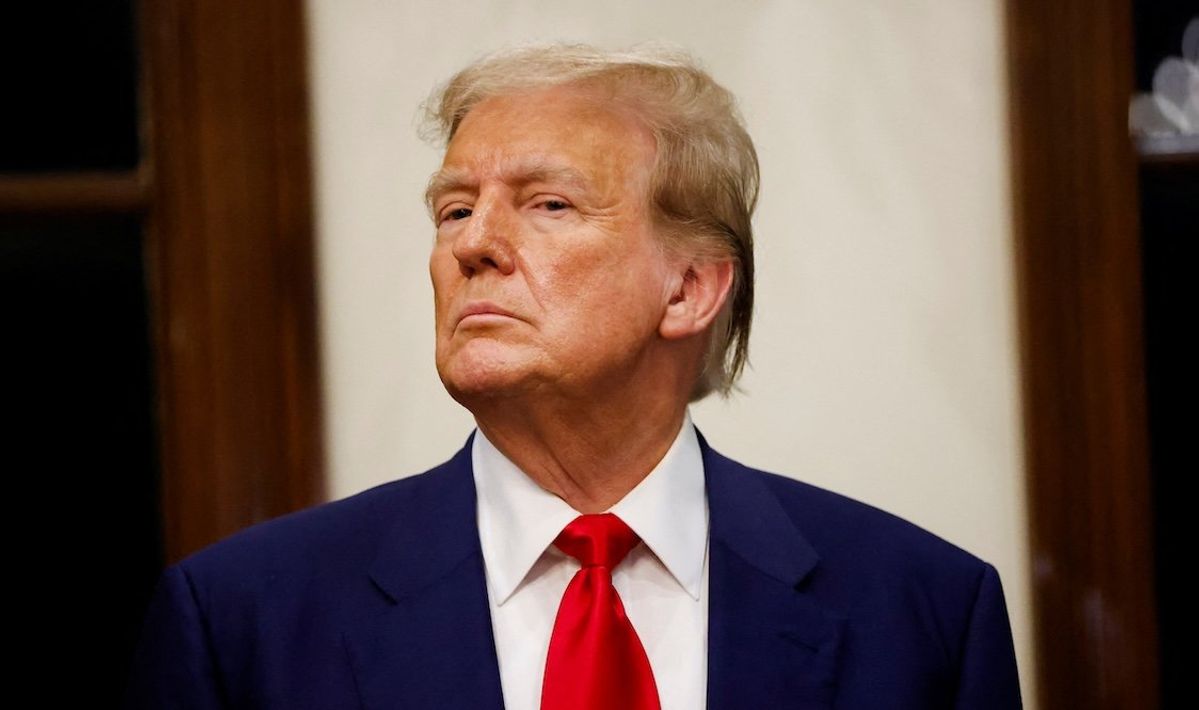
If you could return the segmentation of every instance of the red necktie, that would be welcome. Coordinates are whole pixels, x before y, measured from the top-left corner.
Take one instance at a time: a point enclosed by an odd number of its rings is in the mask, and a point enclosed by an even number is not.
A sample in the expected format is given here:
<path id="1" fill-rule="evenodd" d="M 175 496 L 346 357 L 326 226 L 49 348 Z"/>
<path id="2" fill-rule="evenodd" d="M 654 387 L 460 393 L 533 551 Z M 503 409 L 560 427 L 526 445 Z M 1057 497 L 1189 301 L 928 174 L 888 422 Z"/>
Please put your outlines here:
<path id="1" fill-rule="evenodd" d="M 565 527 L 554 543 L 562 550 L 579 560 L 582 566 L 568 585 L 559 608 L 550 641 L 542 693 L 541 710 L 660 710 L 657 690 L 648 658 L 612 583 L 611 571 L 641 539 L 613 513 L 581 515 Z"/>

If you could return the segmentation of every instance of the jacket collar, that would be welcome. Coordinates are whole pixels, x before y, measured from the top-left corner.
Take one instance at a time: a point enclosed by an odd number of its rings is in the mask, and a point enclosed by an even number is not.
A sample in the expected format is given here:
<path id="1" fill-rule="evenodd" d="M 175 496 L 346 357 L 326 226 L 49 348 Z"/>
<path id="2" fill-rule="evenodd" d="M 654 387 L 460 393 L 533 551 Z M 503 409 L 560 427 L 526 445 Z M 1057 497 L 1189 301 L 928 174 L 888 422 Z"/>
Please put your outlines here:
<path id="1" fill-rule="evenodd" d="M 414 482 L 403 518 L 392 523 L 368 575 L 386 601 L 378 615 L 345 632 L 346 641 L 366 710 L 394 707 L 448 707 L 503 708 L 503 702 L 476 518 L 476 498 L 468 440 L 466 446 L 445 464 Z M 806 588 L 820 560 L 768 485 L 764 474 L 744 467 L 714 452 L 700 435 L 710 513 L 708 673 L 708 708 L 799 706 L 830 707 L 836 688 L 836 660 L 843 633 L 844 617 L 823 607 Z"/>

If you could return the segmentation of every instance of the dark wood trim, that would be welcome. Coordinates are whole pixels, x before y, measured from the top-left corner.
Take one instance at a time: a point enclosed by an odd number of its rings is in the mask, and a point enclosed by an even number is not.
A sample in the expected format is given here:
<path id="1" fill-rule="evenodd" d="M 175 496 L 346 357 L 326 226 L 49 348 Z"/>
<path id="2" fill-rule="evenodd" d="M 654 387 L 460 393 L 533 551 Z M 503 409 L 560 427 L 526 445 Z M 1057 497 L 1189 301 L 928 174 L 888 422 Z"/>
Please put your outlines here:
<path id="1" fill-rule="evenodd" d="M 1024 406 L 1040 708 L 1158 708 L 1159 668 L 1153 577 L 1152 514 L 1146 407 L 1136 172 L 1137 160 L 1127 129 L 1128 102 L 1133 90 L 1132 22 L 1129 2 L 1112 0 L 1010 0 L 1007 10 L 1017 268 L 1019 282 Z"/>
<path id="2" fill-rule="evenodd" d="M 24 175 L 16 174 L 0 174 L 0 214 L 54 214 L 87 212 L 92 213 L 139 213 L 147 208 L 150 198 L 149 182 L 146 176 L 135 171 L 104 173 L 60 173 Z"/>
<path id="3" fill-rule="evenodd" d="M 164 537 L 170 561 L 245 526 L 316 502 L 324 496 L 315 288 L 303 7 L 301 0 L 204 0 L 142 0 L 142 16 L 147 154 L 156 192 L 148 220 L 148 250 L 155 315 L 163 475 Z"/>

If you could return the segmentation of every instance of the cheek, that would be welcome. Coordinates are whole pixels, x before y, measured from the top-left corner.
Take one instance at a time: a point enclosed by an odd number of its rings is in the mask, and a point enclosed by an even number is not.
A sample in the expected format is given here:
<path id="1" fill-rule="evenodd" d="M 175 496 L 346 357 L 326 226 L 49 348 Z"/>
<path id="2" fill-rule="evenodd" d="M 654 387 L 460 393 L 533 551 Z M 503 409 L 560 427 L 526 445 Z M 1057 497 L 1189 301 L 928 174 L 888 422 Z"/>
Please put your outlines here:
<path id="1" fill-rule="evenodd" d="M 434 301 L 439 315 L 444 304 L 448 301 L 459 274 L 457 263 L 447 249 L 435 247 L 431 255 L 429 265 L 429 272 L 434 294 Z"/>
<path id="2" fill-rule="evenodd" d="M 623 339 L 642 337 L 657 330 L 664 275 L 652 254 L 639 253 L 633 256 L 624 255 L 611 249 L 594 249 L 587 253 L 559 254 L 548 259 L 530 280 L 530 288 L 553 322 L 575 334 L 586 333 L 592 340 L 601 332 L 607 337 Z"/>

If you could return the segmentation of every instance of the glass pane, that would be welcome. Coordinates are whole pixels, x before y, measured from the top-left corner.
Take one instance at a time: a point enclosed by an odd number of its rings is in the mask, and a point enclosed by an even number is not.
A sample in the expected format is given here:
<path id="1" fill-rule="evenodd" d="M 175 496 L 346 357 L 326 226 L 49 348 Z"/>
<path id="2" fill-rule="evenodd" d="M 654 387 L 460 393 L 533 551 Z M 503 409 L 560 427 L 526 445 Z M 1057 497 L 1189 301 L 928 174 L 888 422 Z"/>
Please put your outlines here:
<path id="1" fill-rule="evenodd" d="M 1151 454 L 1154 494 L 1158 607 L 1161 654 L 1163 708 L 1182 707 L 1177 699 L 1186 697 L 1189 652 L 1184 651 L 1195 618 L 1184 574 L 1193 555 L 1184 529 L 1191 479 L 1196 469 L 1193 450 L 1195 345 L 1192 340 L 1196 308 L 1193 273 L 1197 255 L 1195 233 L 1199 220 L 1199 163 L 1144 165 L 1141 169 L 1142 244 L 1145 302 L 1145 332 Z"/>
<path id="2" fill-rule="evenodd" d="M 18 173 L 77 170 L 131 170 L 138 162 L 137 62 L 133 5 L 132 0 L 91 0 L 87 2 L 0 2 L 0 83 L 3 87 L 3 108 L 0 113 L 0 172 Z"/>
<path id="3" fill-rule="evenodd" d="M 24 665 L 42 671 L 85 662 L 87 707 L 115 707 L 127 680 L 128 666 L 146 602 L 162 563 L 152 369 L 140 224 L 138 218 L 23 219 L 0 216 L 0 327 L 4 335 L 0 358 L 4 374 L 5 446 L 2 463 L 10 528 L 21 533 L 6 544 L 5 572 L 14 612 L 25 619 L 37 619 L 36 631 L 19 640 Z M 66 687 L 55 690 L 59 698 L 85 689 Z M 18 628 L 34 629 L 34 623 L 17 621 Z"/>

